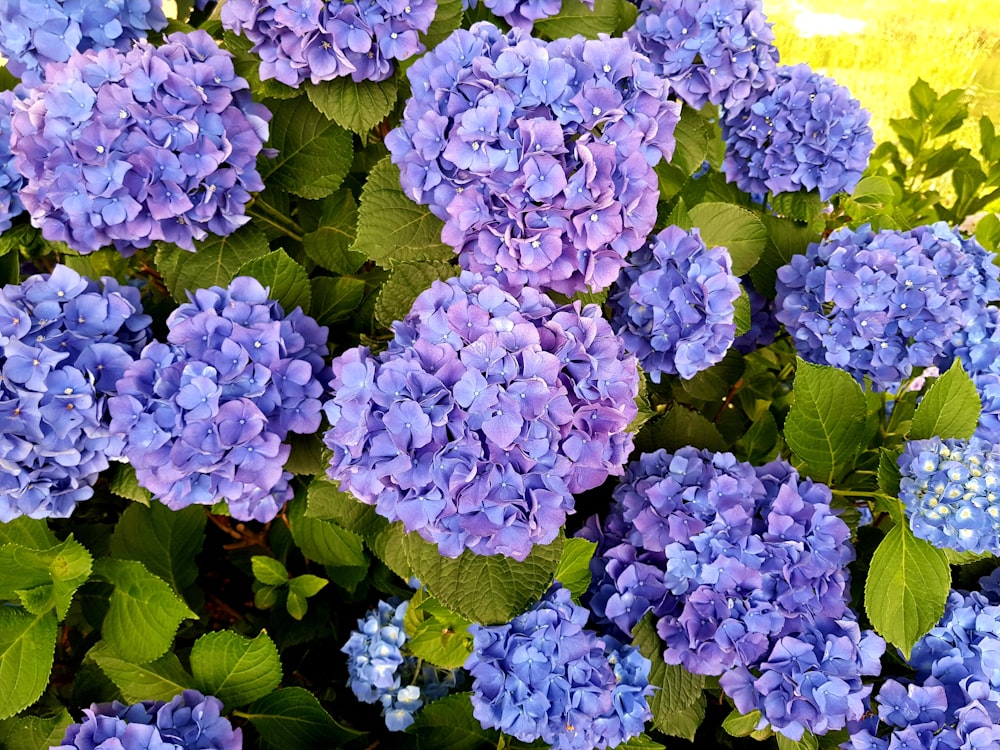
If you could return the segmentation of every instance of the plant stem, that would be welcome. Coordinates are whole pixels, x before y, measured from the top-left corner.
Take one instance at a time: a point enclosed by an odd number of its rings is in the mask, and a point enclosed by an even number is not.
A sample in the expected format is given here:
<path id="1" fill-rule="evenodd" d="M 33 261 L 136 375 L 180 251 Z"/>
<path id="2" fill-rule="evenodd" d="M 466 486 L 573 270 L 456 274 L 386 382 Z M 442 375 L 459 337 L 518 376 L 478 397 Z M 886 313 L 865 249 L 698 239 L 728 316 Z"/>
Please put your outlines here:
<path id="1" fill-rule="evenodd" d="M 258 196 L 246 209 L 248 215 L 267 223 L 279 230 L 294 240 L 302 242 L 304 232 L 298 224 L 283 214 Z"/>

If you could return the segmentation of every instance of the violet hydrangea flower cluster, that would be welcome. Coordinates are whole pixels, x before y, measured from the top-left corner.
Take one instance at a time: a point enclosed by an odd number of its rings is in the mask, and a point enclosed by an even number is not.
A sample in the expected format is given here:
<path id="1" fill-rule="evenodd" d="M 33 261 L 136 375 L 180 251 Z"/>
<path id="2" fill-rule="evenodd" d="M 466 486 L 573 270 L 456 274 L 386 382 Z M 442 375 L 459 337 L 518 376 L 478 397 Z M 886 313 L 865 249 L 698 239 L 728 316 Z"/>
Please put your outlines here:
<path id="1" fill-rule="evenodd" d="M 224 27 L 248 38 L 253 44 L 252 50 L 261 58 L 260 75 L 265 80 L 273 78 L 296 89 L 306 79 L 315 84 L 349 75 L 356 82 L 385 80 L 393 75 L 396 63 L 426 50 L 417 33 L 427 32 L 437 9 L 437 0 L 287 0 L 229 0 L 222 6 L 221 20 Z"/>
<path id="2" fill-rule="evenodd" d="M 65 63 L 76 52 L 113 48 L 126 52 L 134 41 L 145 39 L 148 30 L 162 30 L 168 24 L 160 0 L 46 0 L 6 0 L 0 7 L 0 53 L 7 59 L 5 67 L 28 86 L 37 86 L 45 77 L 45 66 L 52 63 Z"/>
<path id="3" fill-rule="evenodd" d="M 455 558 L 467 548 L 479 554 L 503 554 L 523 560 L 534 545 L 552 542 L 573 507 L 573 494 L 600 485 L 610 474 L 618 474 L 632 447 L 632 435 L 625 430 L 637 412 L 638 375 L 635 358 L 626 354 L 596 305 L 557 305 L 530 287 L 518 298 L 503 290 L 495 279 L 465 272 L 460 277 L 435 283 L 418 297 L 405 321 L 394 323 L 395 335 L 387 350 L 374 357 L 366 346 L 352 349 L 332 361 L 334 398 L 323 406 L 332 426 L 323 439 L 334 452 L 327 474 L 363 502 L 375 505 L 378 513 L 437 544 L 441 554 Z"/>
<path id="4" fill-rule="evenodd" d="M 24 208 L 19 195 L 20 190 L 23 184 L 23 178 L 14 166 L 14 155 L 10 148 L 11 120 L 15 95 L 14 91 L 0 91 L 0 234 L 10 228 L 12 219 L 23 212 Z"/>
<path id="5" fill-rule="evenodd" d="M 471 625 L 474 647 L 465 664 L 473 679 L 472 694 L 473 713 L 483 726 L 498 729 L 525 742 L 541 739 L 557 750 L 588 750 L 592 748 L 613 748 L 640 734 L 651 715 L 647 700 L 652 691 L 647 682 L 651 663 L 635 648 L 598 635 L 587 628 L 588 610 L 573 603 L 569 591 L 557 584 L 539 603 L 507 624 L 495 626 Z"/>
<path id="6" fill-rule="evenodd" d="M 626 35 L 634 45 L 654 63 L 658 73 L 669 80 L 672 90 L 686 103 L 697 110 L 710 104 L 733 108 L 759 91 L 774 89 L 779 57 L 772 28 L 763 11 L 761 0 L 641 0 L 635 25 Z"/>
<path id="7" fill-rule="evenodd" d="M 496 16 L 502 18 L 512 27 L 530 32 L 535 22 L 558 14 L 562 8 L 563 0 L 483 0 L 483 5 Z M 463 9 L 475 8 L 479 0 L 463 0 Z M 579 0 L 592 11 L 594 7 L 594 0 Z M 568 0 L 568 2 L 575 2 L 578 0 Z"/>
<path id="8" fill-rule="evenodd" d="M 291 448 L 284 441 L 289 432 L 309 434 L 319 429 L 327 330 L 297 308 L 287 314 L 256 279 L 238 276 L 226 289 L 215 287 L 189 294 L 190 302 L 179 306 L 168 318 L 168 343 L 153 342 L 143 350 L 141 357 L 127 368 L 117 384 L 117 395 L 109 400 L 112 433 L 125 440 L 124 455 L 134 467 L 139 483 L 172 509 L 227 500 L 231 516 L 241 520 L 271 521 L 291 495 L 290 474 L 283 469 Z"/>
<path id="9" fill-rule="evenodd" d="M 854 231 L 846 227 L 835 231 L 820 243 L 811 243 L 804 255 L 797 255 L 777 272 L 776 317 L 789 330 L 799 354 L 808 361 L 840 367 L 860 381 L 868 376 L 875 390 L 895 391 L 916 367 L 931 366 L 950 351 L 952 337 L 984 313 L 986 301 L 1000 297 L 994 254 L 987 253 L 974 239 L 965 239 L 942 222 L 905 231 L 885 230 L 876 233 L 866 224 Z"/>
<path id="10" fill-rule="evenodd" d="M 862 176 L 875 145 L 869 114 L 844 86 L 839 85 L 832 79 L 815 73 L 805 63 L 791 67 L 783 66 L 778 69 L 776 84 L 726 111 L 721 123 L 726 152 L 723 166 L 728 182 L 734 182 L 745 193 L 780 193 L 817 190 L 824 201 L 841 191 L 851 192 Z"/>
<path id="11" fill-rule="evenodd" d="M 964 440 L 933 438 L 909 441 L 898 459 L 901 475 L 899 496 L 904 505 L 914 535 L 940 548 L 949 548 L 964 552 L 1000 554 L 1000 446 L 978 437 Z"/>
<path id="12" fill-rule="evenodd" d="M 394 163 L 399 164 L 404 192 L 446 222 L 441 239 L 456 249 L 463 268 L 499 278 L 510 288 L 530 287 L 572 294 L 585 288 L 600 289 L 612 284 L 627 254 L 643 245 L 655 222 L 658 182 L 652 166 L 673 154 L 680 105 L 667 99 L 668 85 L 654 75 L 651 64 L 623 39 L 574 37 L 546 43 L 515 30 L 504 36 L 493 24 L 482 22 L 456 32 L 408 69 L 413 96 L 407 101 L 402 124 L 385 139 Z"/>
<path id="13" fill-rule="evenodd" d="M 19 285 L 7 285 L 0 289 L 0 523 L 24 515 L 34 518 L 70 516 L 78 502 L 91 498 L 98 474 L 121 455 L 122 442 L 110 435 L 106 400 L 115 391 L 115 381 L 138 354 L 146 340 L 150 317 L 143 314 L 138 290 L 105 277 L 100 283 L 83 277 L 66 266 L 56 265 L 51 274 L 32 275 Z"/>
<path id="14" fill-rule="evenodd" d="M 84 254 L 113 243 L 125 256 L 160 239 L 190 250 L 209 233 L 227 236 L 250 219 L 243 212 L 252 192 L 264 188 L 255 162 L 268 135 L 269 110 L 251 101 L 247 81 L 235 75 L 232 58 L 205 31 L 170 34 L 161 47 L 138 41 L 127 53 L 112 49 L 75 54 L 66 64 L 51 68 L 47 80 L 14 105 L 11 145 L 17 170 L 26 178 L 20 198 L 46 239 L 62 241 Z"/>
<path id="15" fill-rule="evenodd" d="M 229 720 L 222 716 L 223 703 L 213 696 L 206 696 L 195 690 L 186 690 L 169 701 L 145 701 L 132 705 L 125 705 L 118 702 L 94 704 L 88 709 L 84 709 L 85 719 L 68 727 L 61 743 L 49 750 L 243 750 L 242 729 L 233 728 Z"/>
<path id="16" fill-rule="evenodd" d="M 687 379 L 719 362 L 735 340 L 734 304 L 740 293 L 739 279 L 732 273 L 732 262 L 727 249 L 720 247 L 708 248 L 696 229 L 688 232 L 676 226 L 668 226 L 647 245 L 630 256 L 608 298 L 612 313 L 611 325 L 624 341 L 627 350 L 636 354 L 643 369 L 658 384 L 662 373 L 677 374 Z"/>
<path id="17" fill-rule="evenodd" d="M 359 701 L 367 703 L 381 703 L 387 728 L 392 731 L 402 731 L 413 723 L 415 712 L 425 703 L 443 697 L 457 683 L 458 675 L 457 670 L 440 670 L 403 652 L 409 636 L 403 627 L 409 603 L 408 599 L 397 605 L 382 601 L 362 619 L 358 620 L 358 630 L 353 631 L 341 651 L 348 656 L 348 684 Z"/>

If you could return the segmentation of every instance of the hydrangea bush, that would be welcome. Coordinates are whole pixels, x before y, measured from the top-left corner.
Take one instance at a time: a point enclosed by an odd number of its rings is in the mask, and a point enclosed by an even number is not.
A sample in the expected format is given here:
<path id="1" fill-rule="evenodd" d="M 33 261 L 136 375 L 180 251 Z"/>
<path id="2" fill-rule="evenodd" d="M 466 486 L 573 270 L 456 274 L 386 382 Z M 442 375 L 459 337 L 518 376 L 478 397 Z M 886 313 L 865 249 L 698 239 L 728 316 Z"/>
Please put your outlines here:
<path id="1" fill-rule="evenodd" d="M 890 121 L 897 138 L 875 148 L 867 110 L 841 85 L 779 55 L 762 0 L 484 0 L 226 0 L 178 0 L 165 11 L 157 0 L 11 0 L 0 7 L 0 369 L 0 747 L 16 750 L 209 750 L 428 748 L 480 750 L 726 747 L 736 750 L 984 750 L 1000 744 L 1000 540 L 996 442 L 1000 433 L 1000 218 L 996 213 L 1000 152 L 994 124 L 981 120 L 979 149 L 958 148 L 949 136 L 969 115 L 964 93 L 913 87 L 913 116 Z"/>

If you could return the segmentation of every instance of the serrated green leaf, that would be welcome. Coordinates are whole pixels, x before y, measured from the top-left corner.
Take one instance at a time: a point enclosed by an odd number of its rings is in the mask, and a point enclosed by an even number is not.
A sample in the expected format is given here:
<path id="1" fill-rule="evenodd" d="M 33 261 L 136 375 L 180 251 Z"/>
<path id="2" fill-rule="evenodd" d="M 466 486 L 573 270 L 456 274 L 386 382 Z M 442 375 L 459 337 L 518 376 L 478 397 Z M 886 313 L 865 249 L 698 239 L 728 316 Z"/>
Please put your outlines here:
<path id="1" fill-rule="evenodd" d="M 730 735 L 736 737 L 742 737 L 749 736 L 752 732 L 756 730 L 762 716 L 760 710 L 754 710 L 747 714 L 741 714 L 735 707 L 722 723 L 722 728 Z"/>
<path id="2" fill-rule="evenodd" d="M 492 730 L 483 728 L 478 720 L 473 717 L 470 693 L 457 693 L 449 695 L 422 708 L 416 715 L 415 723 L 406 731 L 416 736 L 418 750 L 474 750 L 481 747 L 498 747 L 498 734 Z"/>
<path id="3" fill-rule="evenodd" d="M 297 475 L 318 475 L 323 473 L 327 466 L 328 457 L 320 433 L 306 434 L 290 433 L 285 440 L 291 447 L 289 457 L 285 463 L 285 470 Z"/>
<path id="4" fill-rule="evenodd" d="M 206 518 L 203 506 L 194 505 L 175 511 L 156 501 L 148 507 L 136 504 L 127 507 L 115 528 L 111 541 L 111 552 L 114 557 L 141 562 L 149 572 L 167 582 L 177 594 L 182 595 L 184 591 L 194 584 L 198 574 L 196 559 L 204 544 Z"/>
<path id="5" fill-rule="evenodd" d="M 892 497 L 898 497 L 901 478 L 901 472 L 897 461 L 903 449 L 889 449 L 881 446 L 877 476 L 878 485 L 881 492 Z"/>
<path id="6" fill-rule="evenodd" d="M 375 305 L 375 318 L 388 329 L 394 321 L 402 321 L 409 312 L 415 299 L 435 281 L 444 280 L 456 275 L 460 270 L 455 264 L 438 261 L 436 262 L 402 262 L 394 264 L 387 280 L 382 287 Z"/>
<path id="7" fill-rule="evenodd" d="M 191 253 L 175 245 L 159 243 L 155 259 L 156 267 L 173 298 L 180 302 L 187 302 L 186 292 L 210 287 L 214 285 L 227 286 L 244 263 L 266 254 L 269 250 L 266 236 L 251 223 L 232 234 L 224 237 L 212 235 L 205 241 L 195 242 L 196 252 Z"/>
<path id="8" fill-rule="evenodd" d="M 328 326 L 348 319 L 355 315 L 365 295 L 366 285 L 362 279 L 347 277 L 334 278 L 326 277 L 320 277 L 312 279 L 313 315 L 319 324 Z"/>
<path id="9" fill-rule="evenodd" d="M 766 463 L 772 456 L 778 441 L 778 430 L 776 422 L 770 411 L 763 411 L 761 416 L 749 427 L 740 442 L 742 449 L 742 459 L 756 466 Z"/>
<path id="10" fill-rule="evenodd" d="M 944 439 L 952 438 L 967 439 L 973 435 L 980 417 L 982 405 L 975 385 L 962 366 L 961 361 L 957 357 L 951 367 L 933 383 L 917 406 L 911 425 L 910 438 L 914 440 L 938 436 Z"/>
<path id="11" fill-rule="evenodd" d="M 350 249 L 356 238 L 358 219 L 358 208 L 352 193 L 348 190 L 339 190 L 325 199 L 317 228 L 303 236 L 303 248 L 310 259 L 322 267 L 339 274 L 348 274 L 353 273 L 362 266 L 366 258 L 362 253 L 355 252 Z"/>
<path id="12" fill-rule="evenodd" d="M 570 538 L 565 540 L 560 558 L 554 576 L 562 585 L 570 591 L 574 598 L 578 598 L 584 594 L 590 585 L 591 579 L 590 563 L 596 549 L 596 543 L 580 538 Z"/>
<path id="13" fill-rule="evenodd" d="M 406 553 L 405 542 L 406 535 L 403 529 L 402 522 L 387 524 L 369 538 L 366 537 L 371 550 L 390 570 L 405 581 L 409 580 L 414 574 Z"/>
<path id="14" fill-rule="evenodd" d="M 252 704 L 242 716 L 252 722 L 266 745 L 276 749 L 299 748 L 327 748 L 364 735 L 364 733 L 349 729 L 336 722 L 309 691 L 299 687 L 290 687 L 277 690 Z"/>
<path id="15" fill-rule="evenodd" d="M 250 276 L 256 279 L 269 290 L 269 298 L 279 302 L 287 314 L 299 306 L 305 313 L 309 313 L 311 301 L 311 288 L 308 274 L 305 269 L 282 250 L 278 250 L 250 261 L 241 266 L 236 276 Z"/>
<path id="16" fill-rule="evenodd" d="M 281 562 L 272 557 L 265 555 L 255 555 L 251 557 L 251 566 L 254 578 L 262 583 L 272 586 L 282 586 L 288 583 L 289 579 L 287 570 Z"/>
<path id="17" fill-rule="evenodd" d="M 620 750 L 665 750 L 665 746 L 661 743 L 655 741 L 644 733 L 631 738 L 626 742 L 618 746 Z"/>
<path id="18" fill-rule="evenodd" d="M 595 0 L 593 11 L 579 0 L 562 0 L 560 11 L 556 15 L 535 21 L 533 29 L 535 34 L 552 39 L 570 37 L 578 34 L 594 40 L 600 33 L 613 34 L 621 22 L 623 11 L 620 5 L 620 0 Z"/>
<path id="19" fill-rule="evenodd" d="M 328 585 L 329 581 L 320 577 L 309 574 L 305 574 L 293 578 L 289 582 L 289 588 L 290 592 L 307 599 L 315 595 L 321 590 Z"/>
<path id="20" fill-rule="evenodd" d="M 448 669 L 456 669 L 462 666 L 472 651 L 473 639 L 468 630 L 470 623 L 467 619 L 443 606 L 435 598 L 426 595 L 422 589 L 411 600 L 406 613 L 404 626 L 409 638 L 407 646 L 415 656 L 437 666 Z"/>
<path id="21" fill-rule="evenodd" d="M 353 159 L 353 140 L 350 133 L 330 120 L 312 105 L 308 97 L 299 97 L 292 100 L 268 103 L 273 115 L 270 125 L 270 146 L 279 150 L 276 159 L 259 159 L 258 166 L 263 181 L 271 189 L 283 190 L 307 199 L 321 199 L 333 193 L 340 187 Z"/>
<path id="22" fill-rule="evenodd" d="M 697 730 L 704 720 L 707 707 L 707 700 L 704 694 L 699 694 L 698 698 L 690 705 L 678 711 L 674 711 L 662 716 L 659 722 L 655 723 L 656 728 L 667 735 L 681 738 L 690 742 L 694 741 Z"/>
<path id="23" fill-rule="evenodd" d="M 68 711 L 64 710 L 56 716 L 45 718 L 35 716 L 13 717 L 0 721 L 0 745 L 7 750 L 37 750 L 61 745 L 66 730 L 73 721 Z"/>
<path id="24" fill-rule="evenodd" d="M 684 712 L 697 704 L 702 695 L 705 682 L 704 676 L 692 674 L 681 666 L 668 664 L 663 660 L 663 645 L 656 632 L 652 615 L 648 612 L 633 629 L 633 643 L 652 664 L 649 676 L 649 684 L 654 687 L 654 693 L 648 700 L 653 716 L 653 723 L 657 729 L 673 736 L 687 737 L 694 716 L 687 716 Z M 693 724 L 696 730 L 700 720 Z"/>
<path id="25" fill-rule="evenodd" d="M 135 561 L 105 558 L 95 561 L 94 573 L 114 585 L 102 629 L 103 636 L 113 650 L 126 661 L 141 664 L 155 660 L 167 651 L 182 620 L 198 618 L 174 592 L 166 581 L 154 575 L 141 563 Z"/>
<path id="26" fill-rule="evenodd" d="M 820 238 L 820 231 L 808 225 L 800 224 L 788 219 L 765 215 L 760 217 L 767 231 L 768 243 L 758 262 L 749 273 L 756 290 L 766 297 L 774 298 L 777 269 L 787 264 L 794 255 L 805 253 L 810 242 L 818 242 Z"/>
<path id="27" fill-rule="evenodd" d="M 118 465 L 109 484 L 109 491 L 118 496 L 146 506 L 150 505 L 152 497 L 151 492 L 139 484 L 134 467 L 129 464 L 122 463 Z"/>
<path id="28" fill-rule="evenodd" d="M 343 528 L 367 539 L 384 528 L 387 523 L 383 517 L 377 515 L 374 507 L 361 502 L 352 495 L 341 491 L 336 483 L 322 477 L 317 477 L 310 483 L 307 493 L 306 517 L 335 522 Z"/>
<path id="29" fill-rule="evenodd" d="M 818 746 L 818 741 L 815 735 L 807 731 L 803 733 L 802 738 L 798 741 L 788 738 L 779 732 L 775 732 L 775 736 L 779 750 L 817 750 Z"/>
<path id="30" fill-rule="evenodd" d="M 363 135 L 387 118 L 395 103 L 398 93 L 398 82 L 394 76 L 381 82 L 369 81 L 355 82 L 349 77 L 343 76 L 319 84 L 305 83 L 306 93 L 315 107 L 343 128 Z"/>
<path id="31" fill-rule="evenodd" d="M 10 717 L 35 702 L 48 684 L 54 658 L 57 623 L 55 614 L 50 609 L 41 614 L 31 614 L 19 608 L 0 606 L 0 720 Z"/>
<path id="32" fill-rule="evenodd" d="M 88 579 L 91 573 L 93 560 L 88 550 L 71 536 L 63 542 L 46 550 L 37 550 L 10 543 L 0 546 L 0 600 L 21 601 L 32 614 L 41 615 L 54 607 L 59 619 L 65 618 L 75 591 Z"/>
<path id="33" fill-rule="evenodd" d="M 85 255 L 69 254 L 64 256 L 63 263 L 78 273 L 91 279 L 98 279 L 104 276 L 109 276 L 113 278 L 127 278 L 131 275 L 130 260 L 122 255 L 119 251 L 113 248 L 105 248 Z"/>
<path id="34" fill-rule="evenodd" d="M 735 336 L 738 337 L 746 333 L 750 330 L 752 323 L 751 307 L 749 298 L 745 289 L 741 289 L 740 294 L 735 303 L 734 320 L 736 327 Z"/>
<path id="35" fill-rule="evenodd" d="M 195 643 L 192 649 L 190 659 L 192 674 L 199 690 L 206 694 L 216 695 L 229 709 L 247 704 L 265 697 L 278 686 L 282 676 L 281 663 L 276 646 L 266 633 L 261 631 L 253 640 L 231 631 L 218 631 L 203 635 Z"/>
<path id="36" fill-rule="evenodd" d="M 915 537 L 905 522 L 893 527 L 879 545 L 872 557 L 865 588 L 865 609 L 875 630 L 889 642 L 899 647 L 908 659 L 913 644 L 938 622 L 943 613 L 951 582 L 950 570 L 947 559 L 942 551 Z"/>
<path id="37" fill-rule="evenodd" d="M 662 417 L 648 423 L 637 439 L 637 448 L 644 451 L 651 451 L 662 447 L 672 451 L 688 445 L 713 451 L 723 451 L 727 448 L 725 440 L 715 425 L 701 414 L 690 410 L 679 405 L 675 405 Z"/>
<path id="38" fill-rule="evenodd" d="M 11 543 L 31 549 L 41 550 L 53 547 L 58 544 L 58 540 L 48 527 L 46 519 L 32 519 L 25 516 L 20 516 L 9 522 L 0 524 L 0 545 Z"/>
<path id="39" fill-rule="evenodd" d="M 307 517 L 305 513 L 306 505 L 305 498 L 297 498 L 288 506 L 288 517 L 292 536 L 305 557 L 325 565 L 341 568 L 368 568 L 360 536 L 328 521 Z"/>
<path id="40" fill-rule="evenodd" d="M 733 273 L 738 276 L 746 274 L 758 261 L 768 243 L 767 229 L 756 214 L 746 209 L 731 204 L 718 202 L 701 203 L 688 210 L 693 226 L 699 229 L 701 237 L 708 247 L 721 246 L 728 250 L 733 262 L 732 267 Z"/>
<path id="41" fill-rule="evenodd" d="M 169 701 L 184 690 L 195 687 L 195 680 L 183 667 L 175 654 L 169 653 L 154 661 L 143 664 L 135 664 L 118 657 L 105 642 L 101 641 L 88 652 L 87 658 L 92 659 L 110 680 L 118 687 L 126 701 L 137 702 L 144 700 L 158 700 Z"/>
<path id="42" fill-rule="evenodd" d="M 404 545 L 409 565 L 424 586 L 445 606 L 472 621 L 487 624 L 506 623 L 540 598 L 550 586 L 560 557 L 564 540 L 561 536 L 548 545 L 535 545 L 524 561 L 520 562 L 501 555 L 483 556 L 466 550 L 457 558 L 442 557 L 437 547 L 413 533 L 406 535 Z"/>
<path id="43" fill-rule="evenodd" d="M 864 432 L 867 409 L 863 392 L 855 380 L 845 371 L 831 367 L 811 364 L 799 358 L 797 364 L 793 388 L 794 400 L 785 423 L 784 438 L 791 451 L 804 465 L 805 473 L 815 480 L 830 484 L 851 468 L 861 447 L 859 441 Z"/>
<path id="44" fill-rule="evenodd" d="M 442 222 L 425 207 L 417 204 L 403 193 L 398 169 L 387 156 L 374 167 L 362 191 L 359 209 L 359 221 L 356 239 L 351 249 L 364 255 L 383 268 L 391 268 L 395 263 L 409 261 L 448 261 L 454 257 L 454 251 L 441 242 Z"/>
<path id="45" fill-rule="evenodd" d="M 970 552 L 961 552 L 948 548 L 944 548 L 943 551 L 950 565 L 965 565 L 989 559 L 994 556 L 989 552 L 978 553 Z"/>

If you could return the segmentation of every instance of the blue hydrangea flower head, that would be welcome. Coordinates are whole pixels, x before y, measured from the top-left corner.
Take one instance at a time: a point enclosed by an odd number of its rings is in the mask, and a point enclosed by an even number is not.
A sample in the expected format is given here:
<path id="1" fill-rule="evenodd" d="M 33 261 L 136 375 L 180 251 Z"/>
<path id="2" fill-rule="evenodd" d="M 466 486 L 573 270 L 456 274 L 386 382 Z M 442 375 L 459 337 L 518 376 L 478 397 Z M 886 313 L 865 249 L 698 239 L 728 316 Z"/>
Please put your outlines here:
<path id="1" fill-rule="evenodd" d="M 458 30 L 407 70 L 412 92 L 400 126 L 389 133 L 385 142 L 400 170 L 403 190 L 445 222 L 442 240 L 457 250 L 462 268 L 498 278 L 512 291 L 528 285 L 541 291 L 553 290 L 570 295 L 585 288 L 602 289 L 614 282 L 627 254 L 643 245 L 655 222 L 658 182 L 652 166 L 672 155 L 680 104 L 669 101 L 667 83 L 656 77 L 649 62 L 623 39 L 574 37 L 545 43 L 516 29 L 505 35 L 494 25 L 481 21 L 468 30 Z"/>
<path id="2" fill-rule="evenodd" d="M 15 167 L 26 179 L 20 196 L 33 221 L 47 239 L 65 242 L 82 254 L 113 244 L 125 256 L 160 239 L 193 251 L 193 241 L 212 235 L 228 235 L 250 220 L 243 212 L 252 192 L 264 188 L 255 162 L 268 135 L 269 110 L 251 101 L 248 83 L 234 72 L 232 56 L 203 31 L 170 34 L 159 48 L 140 40 L 125 53 L 114 48 L 74 54 L 67 62 L 50 68 L 45 82 L 31 90 L 25 100 L 15 100 L 11 141 Z"/>
<path id="3" fill-rule="evenodd" d="M 159 0 L 27 0 L 6 0 L 0 7 L 0 54 L 7 58 L 6 67 L 30 87 L 36 86 L 45 78 L 45 65 L 64 63 L 77 52 L 113 48 L 126 52 L 136 40 L 145 40 L 148 30 L 162 30 L 168 23 Z"/>
<path id="4" fill-rule="evenodd" d="M 650 662 L 634 647 L 621 645 L 613 639 L 603 639 L 587 627 L 588 612 L 572 602 L 569 591 L 556 584 L 537 605 L 503 626 L 471 626 L 475 646 L 465 665 L 473 679 L 472 694 L 473 714 L 484 727 L 492 727 L 528 743 L 540 739 L 558 750 L 585 750 L 618 746 L 641 733 L 645 722 L 652 716 L 647 700 L 652 691 L 648 684 Z"/>
<path id="5" fill-rule="evenodd" d="M 394 324 L 395 335 L 386 350 L 374 357 L 366 346 L 350 350 L 333 360 L 332 399 L 323 406 L 332 426 L 323 439 L 333 454 L 327 474 L 360 500 L 375 506 L 378 513 L 437 544 L 442 554 L 455 558 L 467 548 L 479 554 L 503 554 L 523 560 L 534 545 L 553 541 L 573 507 L 573 494 L 598 486 L 610 475 L 620 473 L 633 442 L 627 427 L 637 412 L 638 373 L 635 358 L 626 354 L 596 305 L 558 305 L 529 287 L 518 298 L 502 289 L 495 279 L 467 272 L 422 292 L 404 321 Z"/>
<path id="6" fill-rule="evenodd" d="M 823 242 L 810 244 L 804 255 L 797 255 L 777 272 L 776 316 L 792 336 L 798 353 L 809 362 L 837 366 L 861 381 L 868 376 L 874 389 L 894 392 L 916 367 L 926 367 L 953 358 L 953 338 L 985 313 L 986 302 L 1000 296 L 994 255 L 986 252 L 974 239 L 965 239 L 943 222 L 906 231 L 884 230 L 876 233 L 866 224 L 855 230 L 845 227 L 834 231 Z"/>
<path id="7" fill-rule="evenodd" d="M 143 314 L 139 291 L 106 277 L 99 282 L 84 278 L 66 266 L 56 265 L 51 274 L 32 275 L 19 285 L 8 285 L 0 289 L 0 503 L 0 523 L 25 515 L 34 518 L 70 516 L 77 502 L 90 499 L 98 474 L 109 466 L 108 460 L 121 458 L 122 441 L 109 436 L 108 396 L 114 393 L 115 380 L 136 357 L 146 341 L 150 317 Z"/>
<path id="8" fill-rule="evenodd" d="M 11 227 L 11 220 L 25 210 L 19 195 L 24 179 L 14 166 L 14 155 L 10 148 L 11 132 L 11 117 L 14 105 L 15 91 L 0 91 L 0 234 Z"/>
<path id="9" fill-rule="evenodd" d="M 206 696 L 195 690 L 186 690 L 169 701 L 146 701 L 132 705 L 125 705 L 118 702 L 94 704 L 88 709 L 84 709 L 85 719 L 68 727 L 60 745 L 54 746 L 50 750 L 243 750 L 242 729 L 233 728 L 229 720 L 222 716 L 223 703 L 213 696 Z"/>
<path id="10" fill-rule="evenodd" d="M 260 75 L 263 80 L 274 79 L 296 88 L 307 79 L 316 84 L 349 75 L 354 82 L 386 80 L 396 71 L 396 63 L 423 52 L 425 48 L 418 35 L 427 32 L 437 10 L 437 0 L 409 0 L 405 2 L 328 0 L 230 0 L 222 6 L 221 19 L 223 27 L 244 36 L 253 44 L 252 51 L 261 58 Z"/>
<path id="11" fill-rule="evenodd" d="M 778 69 L 776 85 L 759 91 L 757 95 L 727 110 L 721 122 L 726 151 L 723 168 L 729 182 L 734 182 L 745 193 L 780 193 L 817 190 L 824 201 L 839 192 L 851 192 L 860 180 L 874 146 L 869 114 L 848 90 L 831 79 L 814 72 L 805 63 L 791 67 L 783 66 Z"/>
<path id="12" fill-rule="evenodd" d="M 410 601 L 394 604 L 382 601 L 362 619 L 358 619 L 358 630 L 353 631 L 341 651 L 348 656 L 348 685 L 359 700 L 366 703 L 381 703 L 387 727 L 390 731 L 403 731 L 413 723 L 415 712 L 425 703 L 442 697 L 457 684 L 459 676 L 457 670 L 440 670 L 403 651 L 409 638 L 405 630 L 405 617 Z"/>
<path id="13" fill-rule="evenodd" d="M 1000 554 L 1000 446 L 978 437 L 965 440 L 933 438 L 908 442 L 898 461 L 901 471 L 900 495 L 915 536 L 926 540 L 937 546 L 965 552 Z"/>
<path id="14" fill-rule="evenodd" d="M 720 247 L 708 248 L 696 229 L 688 232 L 676 226 L 668 226 L 653 238 L 648 245 L 630 255 L 608 297 L 612 312 L 611 324 L 624 341 L 627 350 L 636 354 L 643 369 L 657 383 L 662 373 L 677 374 L 687 379 L 719 362 L 735 339 L 734 304 L 740 293 L 739 279 L 732 273 L 732 262 L 727 249 Z"/>
<path id="15" fill-rule="evenodd" d="M 535 22 L 558 14 L 562 8 L 563 0 L 483 0 L 483 5 L 496 16 L 502 18 L 513 28 L 517 28 L 526 32 L 530 32 Z M 479 0 L 463 0 L 463 9 L 468 10 L 477 6 Z M 594 7 L 594 0 L 580 0 L 592 11 Z"/>
<path id="16" fill-rule="evenodd" d="M 732 109 L 755 94 L 774 89 L 779 57 L 772 28 L 763 11 L 761 0 L 641 0 L 635 26 L 626 34 L 640 52 L 648 56 L 660 75 L 666 77 L 676 95 L 696 110 L 710 103 Z"/>
<path id="17" fill-rule="evenodd" d="M 268 298 L 268 290 L 252 277 L 237 277 L 226 289 L 215 287 L 196 291 L 168 317 L 167 343 L 154 342 L 143 350 L 140 358 L 128 367 L 117 384 L 117 395 L 110 399 L 111 433 L 124 441 L 124 455 L 135 468 L 139 483 L 172 509 L 227 500 L 231 515 L 241 520 L 271 521 L 291 495 L 290 474 L 283 469 L 291 448 L 285 441 L 289 432 L 308 434 L 319 430 L 328 328 L 320 326 L 298 308 L 286 314 L 280 304 Z"/>

